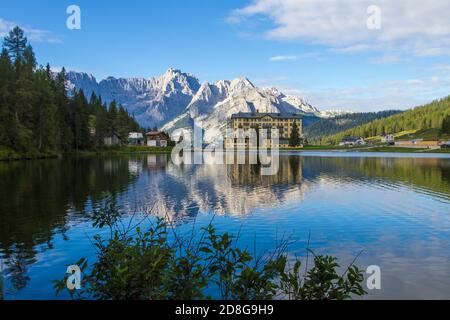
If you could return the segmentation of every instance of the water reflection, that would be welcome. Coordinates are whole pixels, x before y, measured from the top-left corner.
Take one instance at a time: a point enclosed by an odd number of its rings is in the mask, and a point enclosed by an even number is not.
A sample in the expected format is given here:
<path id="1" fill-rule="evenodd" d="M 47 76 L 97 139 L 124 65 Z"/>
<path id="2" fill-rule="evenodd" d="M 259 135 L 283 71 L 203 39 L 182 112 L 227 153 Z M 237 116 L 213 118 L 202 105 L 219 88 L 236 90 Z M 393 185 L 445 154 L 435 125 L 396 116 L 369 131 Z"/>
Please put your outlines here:
<path id="1" fill-rule="evenodd" d="M 314 181 L 321 177 L 325 176 L 336 183 L 359 183 L 378 184 L 385 188 L 390 188 L 398 184 L 415 188 L 419 191 L 435 193 L 442 196 L 444 199 L 448 199 L 450 192 L 450 159 L 430 158 L 364 158 L 350 157 L 352 158 L 338 157 L 303 157 L 304 168 L 304 173 L 308 180 Z"/>
<path id="2" fill-rule="evenodd" d="M 36 261 L 36 256 L 55 249 L 54 236 L 60 235 L 68 241 L 66 234 L 69 230 L 77 228 L 77 224 L 85 218 L 83 212 L 102 203 L 107 193 L 116 197 L 124 211 L 148 211 L 151 207 L 155 214 L 169 218 L 180 223 L 187 223 L 201 214 L 211 214 L 241 218 L 251 216 L 261 208 L 273 208 L 273 214 L 279 214 L 284 206 L 296 206 L 303 202 L 312 201 L 311 193 L 319 188 L 325 198 L 336 189 L 345 189 L 347 198 L 331 199 L 330 207 L 361 210 L 375 210 L 377 205 L 368 201 L 368 195 L 378 189 L 397 192 L 403 188 L 442 202 L 449 208 L 450 200 L 450 160 L 435 158 L 420 159 L 416 158 L 316 157 L 303 157 L 296 155 L 281 155 L 278 174 L 271 176 L 261 176 L 261 165 L 255 164 L 209 165 L 174 165 L 168 155 L 147 155 L 143 156 L 103 158 L 70 158 L 55 160 L 5 163 L 0 163 L 0 257 L 5 261 L 7 274 L 12 288 L 19 291 L 27 286 L 30 281 L 28 270 Z M 437 215 L 436 226 L 448 226 L 448 212 L 427 202 L 430 211 Z M 395 202 L 390 208 L 400 216 L 415 210 L 389 196 L 385 196 Z M 312 210 L 321 206 L 318 202 L 310 204 Z M 341 204 L 346 201 L 351 203 L 348 208 Z M 371 239 L 372 235 L 367 233 L 366 238 Z"/>
<path id="3" fill-rule="evenodd" d="M 118 193 L 122 191 L 136 178 L 129 173 L 129 160 L 125 158 L 108 159 L 92 158 L 70 158 L 72 159 L 0 163 L 0 253 L 5 262 L 6 272 L 11 278 L 15 289 L 20 289 L 26 286 L 29 279 L 26 275 L 28 266 L 34 263 L 36 254 L 53 247 L 53 238 L 56 233 L 64 234 L 72 220 L 77 219 L 76 214 L 82 212 L 89 203 L 101 201 L 106 192 Z"/>

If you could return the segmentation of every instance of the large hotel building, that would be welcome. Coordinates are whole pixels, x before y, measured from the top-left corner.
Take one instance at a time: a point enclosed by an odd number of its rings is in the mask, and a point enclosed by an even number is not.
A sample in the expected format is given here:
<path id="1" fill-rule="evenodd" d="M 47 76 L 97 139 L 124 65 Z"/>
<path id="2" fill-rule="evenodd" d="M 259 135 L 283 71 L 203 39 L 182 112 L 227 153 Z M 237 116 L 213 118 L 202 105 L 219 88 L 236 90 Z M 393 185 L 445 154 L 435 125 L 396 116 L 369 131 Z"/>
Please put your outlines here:
<path id="1" fill-rule="evenodd" d="M 232 114 L 229 125 L 234 133 L 234 137 L 225 139 L 225 148 L 244 147 L 249 147 L 248 138 L 244 140 L 238 138 L 236 134 L 240 128 L 245 132 L 249 130 L 258 128 L 267 130 L 267 139 L 264 143 L 260 142 L 260 147 L 272 148 L 271 141 L 270 139 L 272 130 L 278 129 L 279 135 L 279 143 L 278 147 L 285 148 L 289 147 L 289 141 L 294 123 L 297 124 L 299 136 L 302 137 L 302 117 L 300 114 L 292 113 L 261 113 L 257 112 L 251 113 L 242 113 Z"/>

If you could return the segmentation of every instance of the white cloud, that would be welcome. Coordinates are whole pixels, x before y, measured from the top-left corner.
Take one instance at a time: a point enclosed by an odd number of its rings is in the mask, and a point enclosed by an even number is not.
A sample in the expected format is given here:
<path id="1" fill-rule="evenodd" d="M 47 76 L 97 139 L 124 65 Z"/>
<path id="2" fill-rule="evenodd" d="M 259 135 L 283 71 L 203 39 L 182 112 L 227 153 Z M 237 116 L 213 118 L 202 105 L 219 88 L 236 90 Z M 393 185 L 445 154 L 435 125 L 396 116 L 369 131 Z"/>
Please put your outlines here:
<path id="1" fill-rule="evenodd" d="M 29 41 L 39 42 L 56 43 L 60 43 L 63 41 L 54 35 L 50 31 L 32 28 L 22 26 L 18 25 L 24 30 L 25 35 Z M 11 30 L 19 24 L 9 21 L 0 18 L 0 38 L 5 37 L 9 32 Z"/>
<path id="2" fill-rule="evenodd" d="M 284 55 L 280 55 L 278 56 L 274 56 L 269 58 L 269 61 L 293 61 L 297 60 L 297 57 L 295 56 Z"/>
<path id="3" fill-rule="evenodd" d="M 318 58 L 322 57 L 322 54 L 318 52 L 307 52 L 309 53 L 305 53 L 296 55 L 281 55 L 270 57 L 269 60 L 270 61 L 274 62 L 279 61 L 294 61 L 313 58 Z"/>
<path id="4" fill-rule="evenodd" d="M 254 0 L 250 5 L 233 11 L 228 20 L 233 23 L 242 23 L 256 16 L 264 16 L 273 22 L 274 27 L 265 31 L 265 37 L 269 39 L 289 41 L 302 41 L 308 43 L 326 45 L 339 52 L 378 51 L 383 52 L 390 51 L 400 53 L 409 53 L 416 56 L 433 56 L 450 55 L 450 1 L 444 0 L 429 0 L 425 2 L 421 0 L 378 0 L 374 3 L 374 0 Z M 368 13 L 367 8 L 373 3 L 381 8 L 381 29 L 370 30 L 367 26 Z"/>

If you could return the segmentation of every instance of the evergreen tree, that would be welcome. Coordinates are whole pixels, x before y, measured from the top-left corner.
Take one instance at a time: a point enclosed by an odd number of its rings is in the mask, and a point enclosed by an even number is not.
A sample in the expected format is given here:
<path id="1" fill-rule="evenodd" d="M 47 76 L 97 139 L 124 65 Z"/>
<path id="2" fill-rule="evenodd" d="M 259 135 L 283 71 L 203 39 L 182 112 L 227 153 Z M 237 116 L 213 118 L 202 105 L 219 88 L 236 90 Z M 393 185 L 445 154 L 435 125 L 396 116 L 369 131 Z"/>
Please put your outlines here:
<path id="1" fill-rule="evenodd" d="M 33 128 L 35 143 L 34 143 L 40 151 L 52 151 L 57 149 L 57 140 L 56 109 L 54 93 L 52 84 L 52 80 L 49 76 L 47 70 L 41 69 L 36 74 L 37 82 L 36 80 L 37 93 L 36 91 L 37 98 L 33 110 Z"/>
<path id="2" fill-rule="evenodd" d="M 117 126 L 117 114 L 118 110 L 117 109 L 117 105 L 115 101 L 112 101 L 109 106 L 108 113 L 106 119 L 107 134 L 109 135 L 114 134 L 118 134 L 116 124 Z"/>
<path id="3" fill-rule="evenodd" d="M 108 121 L 108 111 L 106 110 L 106 106 L 101 106 L 101 107 L 96 114 L 95 129 L 95 142 L 96 146 L 102 146 L 104 143 L 104 138 L 109 134 L 108 129 L 107 123 Z"/>
<path id="4" fill-rule="evenodd" d="M 71 151 L 74 145 L 73 138 L 72 125 L 71 121 L 72 115 L 69 108 L 69 99 L 67 95 L 66 84 L 66 71 L 63 67 L 61 71 L 56 77 L 55 84 L 55 96 L 56 104 L 58 107 L 57 115 L 59 132 L 59 140 L 60 150 L 65 151 Z"/>
<path id="5" fill-rule="evenodd" d="M 299 146 L 301 143 L 299 128 L 296 121 L 294 121 L 289 141 L 289 146 L 294 147 Z"/>
<path id="6" fill-rule="evenodd" d="M 0 58 L 0 144 L 9 147 L 13 147 L 14 142 L 15 130 L 15 125 L 14 111 L 12 107 L 12 94 L 13 72 L 13 67 L 10 58 L 6 49 L 3 49 Z"/>
<path id="7" fill-rule="evenodd" d="M 123 139 L 127 139 L 130 131 L 129 128 L 129 124 L 128 122 L 129 116 L 122 106 L 120 106 L 117 114 L 116 123 L 115 127 L 117 128 L 117 135 Z"/>
<path id="8" fill-rule="evenodd" d="M 443 134 L 450 134 L 450 115 L 449 115 L 445 117 L 442 123 L 441 132 Z"/>
<path id="9" fill-rule="evenodd" d="M 24 35 L 24 31 L 17 26 L 10 31 L 8 35 L 4 39 L 3 45 L 8 52 L 11 58 L 14 62 L 21 61 L 27 47 L 27 39 Z"/>
<path id="10" fill-rule="evenodd" d="M 72 101 L 71 106 L 73 114 L 73 120 L 74 142 L 74 147 L 76 151 L 83 150 L 87 150 L 91 148 L 91 136 L 89 126 L 89 121 L 88 104 L 83 92 L 84 91 L 80 91 L 74 94 L 74 97 Z"/>
<path id="11" fill-rule="evenodd" d="M 9 36 L 5 38 L 4 45 L 9 54 L 14 60 L 15 64 L 14 77 L 12 85 L 12 98 L 10 102 L 14 115 L 14 119 L 13 130 L 15 134 L 13 138 L 13 148 L 20 151 L 26 151 L 32 148 L 32 112 L 35 101 L 34 82 L 34 73 L 36 66 L 36 60 L 32 48 L 27 44 L 27 40 L 23 35 L 23 31 L 16 27 L 10 32 Z"/>

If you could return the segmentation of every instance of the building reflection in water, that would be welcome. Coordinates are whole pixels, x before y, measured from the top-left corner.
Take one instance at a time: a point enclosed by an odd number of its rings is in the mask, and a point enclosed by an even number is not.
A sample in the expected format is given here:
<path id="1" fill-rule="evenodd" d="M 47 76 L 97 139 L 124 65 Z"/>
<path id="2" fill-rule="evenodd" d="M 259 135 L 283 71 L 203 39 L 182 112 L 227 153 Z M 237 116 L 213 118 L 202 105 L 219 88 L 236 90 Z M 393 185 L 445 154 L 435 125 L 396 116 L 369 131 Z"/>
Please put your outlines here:
<path id="1" fill-rule="evenodd" d="M 281 156 L 272 157 L 270 160 L 278 162 L 278 169 L 274 175 L 263 175 L 262 170 L 263 165 L 259 164 L 249 164 L 248 155 L 244 164 L 237 164 L 235 163 L 227 166 L 228 177 L 229 177 L 232 184 L 238 186 L 246 186 L 250 185 L 255 186 L 269 186 L 287 184 L 300 184 L 302 181 L 302 161 L 300 157 L 296 156 L 287 156 L 279 157 Z"/>
<path id="2" fill-rule="evenodd" d="M 181 220 L 194 218 L 200 213 L 222 215 L 233 215 L 240 216 L 252 213 L 256 208 L 273 207 L 288 201 L 298 200 L 304 195 L 304 186 L 302 182 L 302 159 L 297 156 L 282 157 L 271 159 L 279 162 L 279 169 L 274 175 L 266 176 L 262 175 L 263 166 L 259 164 L 250 164 L 248 160 L 243 164 L 237 164 L 237 160 L 232 164 L 213 164 L 198 165 L 186 164 L 176 165 L 171 162 L 169 157 L 162 155 L 147 157 L 145 166 L 149 174 L 145 175 L 143 184 L 147 189 L 146 194 L 139 198 L 146 203 L 157 204 L 159 215 L 162 212 L 172 220 Z"/>

